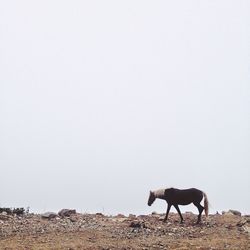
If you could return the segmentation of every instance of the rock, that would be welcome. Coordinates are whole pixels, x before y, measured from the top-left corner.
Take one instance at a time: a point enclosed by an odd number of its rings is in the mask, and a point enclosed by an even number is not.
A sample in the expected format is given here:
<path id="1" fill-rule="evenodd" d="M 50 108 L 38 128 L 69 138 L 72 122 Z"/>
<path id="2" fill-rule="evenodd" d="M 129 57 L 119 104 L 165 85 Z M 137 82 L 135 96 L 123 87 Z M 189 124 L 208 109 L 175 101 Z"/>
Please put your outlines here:
<path id="1" fill-rule="evenodd" d="M 243 219 L 237 223 L 237 226 L 241 227 L 247 223 L 249 221 L 245 219 Z"/>
<path id="2" fill-rule="evenodd" d="M 49 219 L 49 220 L 57 217 L 57 214 L 53 212 L 47 212 L 43 214 L 41 214 L 41 217 L 45 219 Z"/>
<path id="3" fill-rule="evenodd" d="M 240 212 L 236 210 L 231 210 L 230 208 L 229 212 L 237 216 L 241 216 L 241 212 Z"/>
<path id="4" fill-rule="evenodd" d="M 8 215 L 3 212 L 0 214 L 0 220 L 5 221 L 10 219 L 12 217 Z"/>
<path id="5" fill-rule="evenodd" d="M 63 209 L 59 211 L 58 214 L 60 217 L 69 217 L 73 214 L 76 214 L 76 210 L 74 209 Z"/>
<path id="6" fill-rule="evenodd" d="M 125 218 L 126 216 L 122 214 L 117 214 L 116 217 L 119 218 Z"/>
<path id="7" fill-rule="evenodd" d="M 235 215 L 239 216 L 240 215 L 236 212 L 239 212 L 234 210 L 230 210 L 226 212 L 224 211 L 222 211 L 222 215 L 226 216 L 230 216 Z"/>
<path id="8" fill-rule="evenodd" d="M 140 222 L 136 221 L 132 221 L 129 226 L 130 227 L 136 228 L 140 228 L 141 226 Z"/>
<path id="9" fill-rule="evenodd" d="M 77 222 L 78 219 L 74 217 L 70 217 L 70 221 L 73 222 Z"/>
<path id="10" fill-rule="evenodd" d="M 147 219 L 147 215 L 139 215 L 138 218 L 141 219 Z"/>
<path id="11" fill-rule="evenodd" d="M 109 219 L 116 222 L 122 222 L 127 221 L 127 218 L 126 217 L 122 218 L 124 217 L 120 218 L 122 217 L 114 217 Z"/>
<path id="12" fill-rule="evenodd" d="M 127 217 L 132 218 L 136 218 L 136 215 L 132 214 L 128 214 L 130 215 Z"/>
<path id="13" fill-rule="evenodd" d="M 244 226 L 242 227 L 245 232 L 250 233 L 250 226 Z"/>
<path id="14" fill-rule="evenodd" d="M 145 223 L 140 221 L 132 221 L 129 226 L 129 227 L 136 228 L 146 228 Z"/>
<path id="15" fill-rule="evenodd" d="M 166 216 L 161 216 L 159 219 L 159 221 L 164 221 L 165 217 Z"/>
<path id="16" fill-rule="evenodd" d="M 98 216 L 104 217 L 105 216 L 101 213 L 99 212 L 95 214 Z"/>
<path id="17" fill-rule="evenodd" d="M 241 212 L 238 212 L 240 211 L 230 209 L 228 212 L 222 211 L 222 215 L 232 215 L 241 216 Z"/>

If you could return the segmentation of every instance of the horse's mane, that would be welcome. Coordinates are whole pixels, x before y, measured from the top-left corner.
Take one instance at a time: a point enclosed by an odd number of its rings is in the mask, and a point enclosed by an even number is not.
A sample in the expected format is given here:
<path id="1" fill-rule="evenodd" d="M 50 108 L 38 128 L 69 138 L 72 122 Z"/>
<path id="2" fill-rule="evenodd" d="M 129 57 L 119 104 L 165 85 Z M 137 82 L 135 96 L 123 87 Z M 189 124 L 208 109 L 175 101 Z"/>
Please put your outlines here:
<path id="1" fill-rule="evenodd" d="M 163 196 L 165 192 L 166 189 L 157 189 L 159 190 L 155 190 L 154 193 L 155 197 Z"/>

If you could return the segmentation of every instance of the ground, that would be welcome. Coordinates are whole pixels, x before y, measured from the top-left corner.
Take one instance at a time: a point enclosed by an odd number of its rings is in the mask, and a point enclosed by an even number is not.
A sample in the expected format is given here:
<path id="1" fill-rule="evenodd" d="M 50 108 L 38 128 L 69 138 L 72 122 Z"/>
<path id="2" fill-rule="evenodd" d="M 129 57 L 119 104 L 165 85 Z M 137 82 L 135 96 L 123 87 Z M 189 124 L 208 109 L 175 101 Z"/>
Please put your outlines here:
<path id="1" fill-rule="evenodd" d="M 0 249 L 10 250 L 11 249 L 25 250 L 60 249 L 70 250 L 81 249 L 105 250 L 112 249 L 173 249 L 201 249 L 205 250 L 212 249 L 250 249 L 250 240 L 249 236 L 250 216 L 245 216 L 235 215 L 231 213 L 209 215 L 206 219 L 205 215 L 201 224 L 196 225 L 197 215 L 190 213 L 184 213 L 184 223 L 180 224 L 178 214 L 170 213 L 168 222 L 164 223 L 162 214 L 143 215 L 137 216 L 131 215 L 127 217 L 123 215 L 111 216 L 106 216 L 102 214 L 82 214 L 76 213 L 66 217 L 44 218 L 38 214 L 29 214 L 21 216 L 0 215 Z"/>

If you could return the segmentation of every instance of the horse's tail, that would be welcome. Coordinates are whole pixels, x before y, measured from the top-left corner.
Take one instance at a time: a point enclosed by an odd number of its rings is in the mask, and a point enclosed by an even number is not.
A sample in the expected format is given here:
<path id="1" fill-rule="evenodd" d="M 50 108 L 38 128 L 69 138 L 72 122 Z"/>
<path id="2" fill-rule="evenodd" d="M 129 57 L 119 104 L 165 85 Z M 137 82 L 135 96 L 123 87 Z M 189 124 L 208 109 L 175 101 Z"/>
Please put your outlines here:
<path id="1" fill-rule="evenodd" d="M 209 204 L 208 203 L 208 199 L 206 193 L 203 192 L 204 199 L 204 203 L 205 215 L 208 216 L 208 208 Z"/>
<path id="2" fill-rule="evenodd" d="M 204 203 L 205 215 L 208 216 L 209 204 L 208 199 L 206 193 L 203 192 L 204 198 Z"/>

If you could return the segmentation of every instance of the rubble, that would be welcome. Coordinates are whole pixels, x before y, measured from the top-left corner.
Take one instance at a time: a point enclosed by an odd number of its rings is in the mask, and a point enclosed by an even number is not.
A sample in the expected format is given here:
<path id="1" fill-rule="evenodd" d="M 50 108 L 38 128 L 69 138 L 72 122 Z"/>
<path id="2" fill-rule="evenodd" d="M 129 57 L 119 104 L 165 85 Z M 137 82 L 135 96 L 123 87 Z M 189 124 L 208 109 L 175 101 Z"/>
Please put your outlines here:
<path id="1" fill-rule="evenodd" d="M 247 244 L 249 244 L 249 236 L 250 220 L 249 216 L 226 216 L 217 214 L 211 215 L 206 219 L 204 215 L 202 224 L 196 225 L 196 219 L 197 215 L 190 213 L 184 213 L 184 223 L 180 224 L 178 214 L 172 213 L 169 214 L 169 220 L 165 223 L 159 219 L 164 214 L 134 215 L 125 216 L 120 214 L 116 216 L 106 216 L 100 213 L 94 214 L 81 214 L 72 209 L 62 209 L 57 213 L 49 212 L 42 214 L 9 215 L 4 210 L 0 215 L 0 248 L 3 249 L 9 245 L 2 245 L 7 239 L 12 240 L 16 245 L 19 239 L 31 239 L 32 243 L 37 241 L 33 239 L 42 238 L 45 243 L 50 244 L 56 237 L 61 237 L 58 243 L 72 239 L 76 241 L 83 236 L 85 240 L 78 243 L 79 247 L 70 247 L 73 249 L 85 249 L 83 246 L 90 246 L 87 249 L 123 249 L 118 247 L 123 244 L 124 249 L 170 249 L 183 247 L 183 249 L 224 249 L 224 244 L 227 244 L 227 249 L 247 249 Z M 212 247 L 206 248 L 206 242 Z M 59 249 L 70 249 L 61 247 L 54 248 Z M 20 246 L 13 249 L 22 249 Z M 94 248 L 96 244 L 100 247 Z M 119 246 L 117 242 L 122 242 Z M 212 245 L 213 240 L 216 242 Z M 221 243 L 221 246 L 216 246 Z M 36 250 L 36 247 L 31 248 Z"/>

